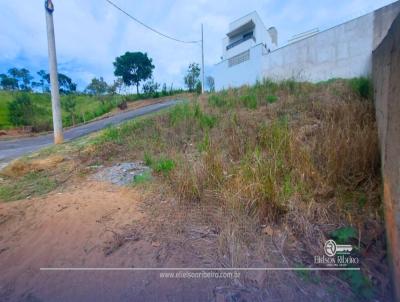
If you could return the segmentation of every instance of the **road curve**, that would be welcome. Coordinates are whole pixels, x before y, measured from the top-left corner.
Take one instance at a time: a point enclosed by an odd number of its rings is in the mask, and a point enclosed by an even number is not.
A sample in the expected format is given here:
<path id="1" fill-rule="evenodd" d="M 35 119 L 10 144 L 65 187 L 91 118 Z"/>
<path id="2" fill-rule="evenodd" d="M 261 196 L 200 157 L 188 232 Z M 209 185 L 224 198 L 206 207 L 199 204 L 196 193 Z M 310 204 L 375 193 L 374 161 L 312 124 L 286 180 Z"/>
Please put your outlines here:
<path id="1" fill-rule="evenodd" d="M 110 125 L 115 125 L 130 119 L 151 113 L 174 105 L 180 102 L 179 100 L 171 100 L 164 102 L 150 105 L 134 110 L 128 111 L 109 117 L 69 129 L 64 131 L 64 137 L 65 141 L 69 141 L 102 129 Z M 4 166 L 8 162 L 16 158 L 36 151 L 53 143 L 53 133 L 49 134 L 34 137 L 0 141 L 0 166 Z"/>

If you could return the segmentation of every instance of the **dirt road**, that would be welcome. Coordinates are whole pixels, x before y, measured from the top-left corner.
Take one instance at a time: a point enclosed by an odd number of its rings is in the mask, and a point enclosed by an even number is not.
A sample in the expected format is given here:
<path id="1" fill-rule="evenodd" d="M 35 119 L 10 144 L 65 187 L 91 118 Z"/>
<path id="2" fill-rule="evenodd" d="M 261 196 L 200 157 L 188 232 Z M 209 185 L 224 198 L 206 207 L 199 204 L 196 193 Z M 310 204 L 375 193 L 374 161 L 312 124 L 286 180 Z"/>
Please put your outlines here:
<path id="1" fill-rule="evenodd" d="M 64 133 L 65 139 L 67 141 L 77 138 L 102 129 L 110 125 L 114 125 L 133 118 L 147 114 L 172 106 L 179 102 L 178 100 L 171 100 L 166 102 L 149 105 L 135 110 L 124 112 L 120 114 L 99 120 L 66 130 Z M 20 156 L 31 153 L 52 144 L 53 140 L 52 133 L 40 136 L 28 138 L 17 139 L 0 141 L 0 166 Z"/>

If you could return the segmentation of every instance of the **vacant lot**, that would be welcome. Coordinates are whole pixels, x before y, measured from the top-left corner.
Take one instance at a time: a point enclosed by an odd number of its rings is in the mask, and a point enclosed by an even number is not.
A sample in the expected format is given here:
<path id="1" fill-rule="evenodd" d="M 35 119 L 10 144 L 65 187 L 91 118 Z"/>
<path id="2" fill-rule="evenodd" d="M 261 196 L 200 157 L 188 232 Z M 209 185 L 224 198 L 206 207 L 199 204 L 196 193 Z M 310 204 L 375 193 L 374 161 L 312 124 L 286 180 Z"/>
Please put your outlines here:
<path id="1" fill-rule="evenodd" d="M 350 81 L 337 80 L 319 84 L 299 83 L 288 81 L 280 83 L 266 82 L 193 99 L 189 104 L 179 105 L 165 112 L 130 122 L 69 144 L 48 149 L 35 156 L 15 162 L 4 170 L 0 190 L 0 197 L 5 203 L 1 205 L 0 238 L 3 248 L 0 254 L 0 267 L 7 272 L 0 277 L 4 285 L 2 296 L 11 299 L 32 297 L 46 301 L 51 299 L 66 300 L 76 298 L 79 293 L 92 298 L 96 279 L 101 278 L 109 290 L 96 292 L 98 299 L 140 297 L 151 300 L 179 297 L 184 300 L 203 300 L 238 295 L 251 301 L 277 299 L 302 301 L 319 300 L 387 300 L 389 288 L 381 199 L 381 185 L 378 145 L 373 105 L 369 95 L 368 83 L 361 79 Z M 112 283 L 107 275 L 91 276 L 86 286 L 74 284 L 76 291 L 71 293 L 72 283 L 60 272 L 53 278 L 37 270 L 39 266 L 200 267 L 314 267 L 314 256 L 323 254 L 323 243 L 330 238 L 356 247 L 354 253 L 360 260 L 361 271 L 336 272 L 314 271 L 242 273 L 238 280 L 164 281 L 155 274 L 115 274 Z M 142 160 L 153 172 L 134 179 L 129 187 L 122 188 L 91 180 L 91 175 L 104 166 Z M 135 286 L 121 292 L 121 285 L 134 282 Z M 75 273 L 75 277 L 83 281 L 82 273 Z M 29 200 L 8 202 L 17 199 Z"/>

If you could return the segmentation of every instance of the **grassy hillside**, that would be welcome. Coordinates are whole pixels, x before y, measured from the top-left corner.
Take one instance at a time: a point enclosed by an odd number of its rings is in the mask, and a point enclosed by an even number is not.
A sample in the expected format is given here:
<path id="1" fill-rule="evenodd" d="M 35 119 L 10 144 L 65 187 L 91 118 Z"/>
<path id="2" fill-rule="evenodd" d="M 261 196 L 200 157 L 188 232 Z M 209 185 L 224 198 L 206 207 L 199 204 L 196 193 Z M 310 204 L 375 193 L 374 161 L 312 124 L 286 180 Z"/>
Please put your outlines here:
<path id="1" fill-rule="evenodd" d="M 283 265 L 270 262 L 271 249 L 265 251 L 265 246 L 272 246 L 285 260 L 284 265 L 290 267 L 314 266 L 314 255 L 323 255 L 324 242 L 329 238 L 355 246 L 354 255 L 360 258 L 361 271 L 337 273 L 300 272 L 299 277 L 306 282 L 319 284 L 329 292 L 334 292 L 336 297 L 346 297 L 351 300 L 383 300 L 388 292 L 387 269 L 384 259 L 386 254 L 384 239 L 381 235 L 383 227 L 382 207 L 380 198 L 381 186 L 378 141 L 373 104 L 365 87 L 367 80 L 358 79 L 350 81 L 338 80 L 317 84 L 289 82 L 275 83 L 267 81 L 251 87 L 243 87 L 201 97 L 188 104 L 179 105 L 166 112 L 106 129 L 96 136 L 67 147 L 50 149 L 40 155 L 45 158 L 49 153 L 67 154 L 74 163 L 69 173 L 80 173 L 80 177 L 89 171 L 84 167 L 129 161 L 142 160 L 153 169 L 152 177 L 146 177 L 148 182 L 156 182 L 157 186 L 145 188 L 157 192 L 168 192 L 187 209 L 203 210 L 204 220 L 215 233 L 219 245 L 214 247 L 222 266 L 245 267 L 252 261 L 263 267 Z M 30 194 L 35 194 L 27 183 L 29 176 L 13 176 L 11 167 L 9 177 L 0 192 L 0 198 L 7 200 L 11 191 L 15 194 L 28 186 Z M 55 170 L 40 169 L 41 175 L 57 182 L 60 177 Z M 163 229 L 180 230 L 175 220 L 164 222 Z M 25 185 L 16 186 L 18 179 Z"/>
<path id="2" fill-rule="evenodd" d="M 104 104 L 100 101 L 98 97 L 85 95 L 61 95 L 61 104 L 63 105 L 67 98 L 72 98 L 76 101 L 75 114 L 75 123 L 78 123 L 90 120 L 107 112 L 116 107 L 122 96 L 108 96 L 104 97 Z M 51 129 L 52 119 L 50 94 L 46 93 L 28 93 L 29 98 L 31 99 L 34 106 L 35 121 L 39 126 L 40 130 L 47 130 Z M 10 120 L 8 104 L 19 95 L 21 95 L 23 92 L 0 91 L 0 129 L 6 129 L 14 127 Z M 63 122 L 64 126 L 72 126 L 72 121 L 70 115 L 63 109 Z"/>
<path id="3" fill-rule="evenodd" d="M 0 91 L 0 129 L 6 129 L 12 127 L 12 125 L 9 119 L 8 104 L 13 98 L 12 92 Z"/>
<path id="4" fill-rule="evenodd" d="M 82 94 L 61 95 L 62 115 L 64 127 L 72 126 L 74 121 L 77 124 L 89 121 L 110 111 L 115 108 L 124 100 L 130 102 L 144 99 L 166 97 L 171 95 L 181 94 L 183 90 L 174 90 L 164 94 L 158 92 L 146 95 L 133 95 L 123 96 L 121 95 L 93 96 Z M 7 129 L 17 127 L 10 121 L 9 103 L 16 99 L 19 95 L 27 94 L 31 100 L 34 107 L 33 127 L 38 131 L 46 131 L 52 129 L 52 124 L 51 101 L 49 93 L 27 93 L 16 91 L 4 91 L 0 90 L 0 129 Z M 73 116 L 65 110 L 65 105 L 68 99 L 72 99 L 76 104 Z"/>

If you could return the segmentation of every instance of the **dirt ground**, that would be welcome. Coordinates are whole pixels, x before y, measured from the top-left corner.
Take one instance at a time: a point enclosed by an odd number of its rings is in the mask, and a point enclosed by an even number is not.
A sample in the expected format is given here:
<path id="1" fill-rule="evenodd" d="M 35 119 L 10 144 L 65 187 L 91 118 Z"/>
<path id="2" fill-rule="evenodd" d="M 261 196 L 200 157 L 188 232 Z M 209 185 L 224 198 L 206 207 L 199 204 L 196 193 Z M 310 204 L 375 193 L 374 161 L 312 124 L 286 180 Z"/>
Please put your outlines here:
<path id="1" fill-rule="evenodd" d="M 132 187 L 119 187 L 103 182 L 85 180 L 65 187 L 42 197 L 0 204 L 0 301 L 218 301 L 307 301 L 311 299 L 335 301 L 340 297 L 329 294 L 325 288 L 309 282 L 304 282 L 292 272 L 241 272 L 240 278 L 161 278 L 160 271 L 44 271 L 39 268 L 54 267 L 68 268 L 73 267 L 97 268 L 186 267 L 228 267 L 236 264 L 231 261 L 234 245 L 226 248 L 231 250 L 230 259 L 217 254 L 218 246 L 223 244 L 218 233 L 200 213 L 199 209 L 185 211 L 160 187 L 158 192 Z M 251 257 L 246 258 L 249 266 L 283 266 L 282 259 L 276 249 L 271 248 L 266 252 L 270 263 L 251 262 Z M 254 254 L 256 251 L 237 251 L 237 254 Z M 228 238 L 232 234 L 224 234 Z"/>
<path id="2" fill-rule="evenodd" d="M 40 271 L 40 267 L 185 267 L 189 262 L 191 266 L 201 267 L 202 263 L 191 254 L 183 249 L 176 253 L 173 247 L 166 248 L 162 243 L 153 240 L 151 234 L 144 234 L 146 227 L 141 223 L 146 217 L 138 202 L 142 199 L 135 190 L 116 187 L 105 183 L 90 182 L 41 198 L 22 201 L 0 205 L 0 285 L 0 301 L 195 301 L 206 301 L 212 299 L 212 291 L 215 286 L 215 280 L 197 280 L 161 279 L 159 272 L 68 272 Z"/>
<path id="3" fill-rule="evenodd" d="M 185 282 L 177 280 L 161 280 L 158 272 L 68 272 L 40 271 L 40 267 L 152 267 L 156 266 L 183 267 L 188 256 L 183 250 L 177 255 L 166 258 L 163 246 L 158 242 L 152 242 L 151 238 L 142 237 L 139 230 L 132 226 L 140 226 L 143 219 L 147 219 L 138 204 L 141 198 L 135 190 L 117 188 L 105 183 L 89 182 L 83 185 L 71 188 L 64 192 L 55 193 L 43 198 L 22 201 L 15 203 L 2 204 L 0 210 L 0 230 L 1 234 L 0 267 L 1 301 L 180 301 L 175 298 L 178 294 L 194 301 L 203 301 L 209 297 L 211 286 L 198 286 L 196 280 Z M 195 259 L 189 259 L 192 265 L 202 265 Z M 193 292 L 193 286 L 198 287 L 199 291 Z"/>

